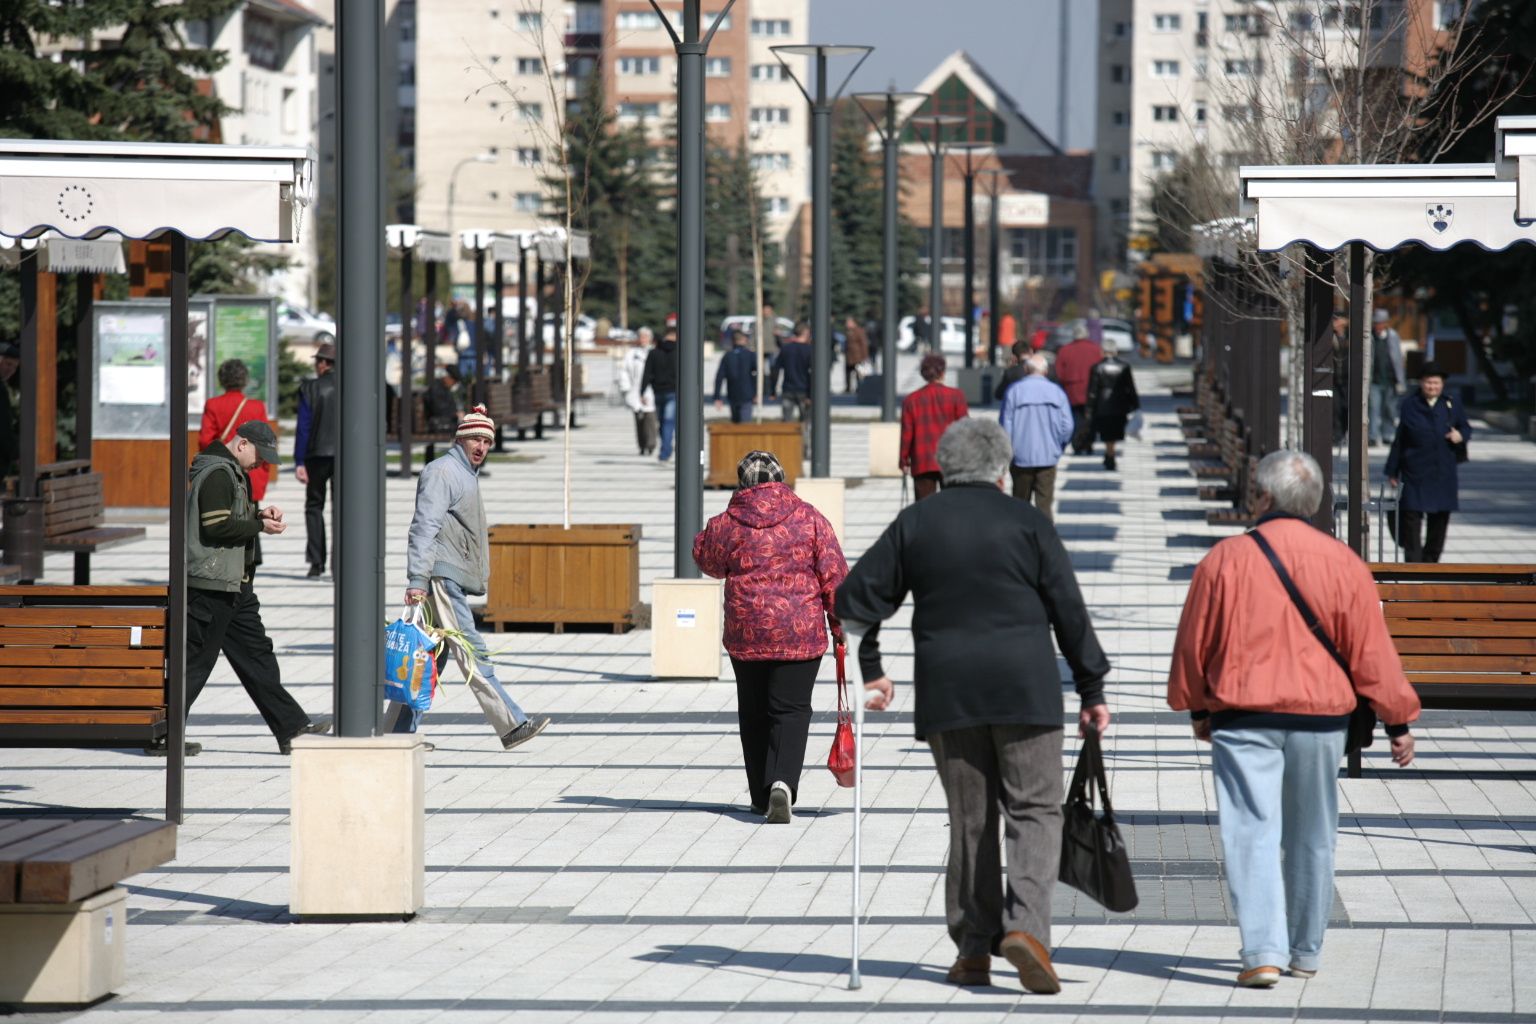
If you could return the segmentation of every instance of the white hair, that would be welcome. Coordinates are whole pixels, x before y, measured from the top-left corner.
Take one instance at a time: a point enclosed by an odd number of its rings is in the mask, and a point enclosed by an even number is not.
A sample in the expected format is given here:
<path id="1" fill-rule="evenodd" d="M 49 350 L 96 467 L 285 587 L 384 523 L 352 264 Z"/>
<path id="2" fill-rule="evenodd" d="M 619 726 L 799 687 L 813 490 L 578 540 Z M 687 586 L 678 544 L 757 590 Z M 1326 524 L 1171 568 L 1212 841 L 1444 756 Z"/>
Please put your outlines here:
<path id="1" fill-rule="evenodd" d="M 937 446 L 936 457 L 945 484 L 994 483 L 1002 478 L 1012 460 L 1012 445 L 1008 435 L 995 419 L 965 418 L 954 422 L 944 432 Z"/>
<path id="2" fill-rule="evenodd" d="M 1036 352 L 1027 357 L 1024 362 L 1030 375 L 1046 376 L 1049 372 L 1049 362 L 1043 354 Z"/>
<path id="3" fill-rule="evenodd" d="M 1261 460 L 1256 471 L 1256 484 L 1260 493 L 1270 495 L 1275 510 L 1310 519 L 1321 506 L 1324 488 L 1321 469 L 1317 461 L 1309 454 L 1292 450 L 1282 449 L 1271 453 Z"/>

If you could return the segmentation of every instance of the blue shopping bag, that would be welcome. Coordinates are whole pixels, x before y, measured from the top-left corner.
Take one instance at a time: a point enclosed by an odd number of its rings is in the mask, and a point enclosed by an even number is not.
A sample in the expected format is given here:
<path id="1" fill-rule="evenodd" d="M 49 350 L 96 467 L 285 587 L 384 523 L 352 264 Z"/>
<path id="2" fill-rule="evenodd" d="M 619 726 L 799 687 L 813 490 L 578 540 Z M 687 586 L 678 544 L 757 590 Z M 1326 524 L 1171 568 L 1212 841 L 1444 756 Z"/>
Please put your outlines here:
<path id="1" fill-rule="evenodd" d="M 423 712 L 430 707 L 437 688 L 437 667 L 434 653 L 437 643 L 425 627 L 422 608 L 418 605 L 406 608 L 399 619 L 386 628 L 385 698 Z"/>

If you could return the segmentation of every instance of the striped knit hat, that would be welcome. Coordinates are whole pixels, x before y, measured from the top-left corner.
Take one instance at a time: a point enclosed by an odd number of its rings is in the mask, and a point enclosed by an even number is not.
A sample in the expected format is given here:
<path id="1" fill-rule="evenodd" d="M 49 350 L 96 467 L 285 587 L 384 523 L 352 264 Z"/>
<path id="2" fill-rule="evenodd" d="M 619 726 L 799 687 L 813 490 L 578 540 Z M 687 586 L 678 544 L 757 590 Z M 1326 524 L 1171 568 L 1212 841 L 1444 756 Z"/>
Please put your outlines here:
<path id="1" fill-rule="evenodd" d="M 777 458 L 771 453 L 755 449 L 742 458 L 738 465 L 738 475 L 739 485 L 744 488 L 772 482 L 782 483 L 785 479 L 784 469 Z"/>
<path id="2" fill-rule="evenodd" d="M 495 426 L 484 405 L 476 405 L 461 420 L 455 435 L 456 440 L 472 437 L 480 437 L 494 441 L 495 437 Z"/>

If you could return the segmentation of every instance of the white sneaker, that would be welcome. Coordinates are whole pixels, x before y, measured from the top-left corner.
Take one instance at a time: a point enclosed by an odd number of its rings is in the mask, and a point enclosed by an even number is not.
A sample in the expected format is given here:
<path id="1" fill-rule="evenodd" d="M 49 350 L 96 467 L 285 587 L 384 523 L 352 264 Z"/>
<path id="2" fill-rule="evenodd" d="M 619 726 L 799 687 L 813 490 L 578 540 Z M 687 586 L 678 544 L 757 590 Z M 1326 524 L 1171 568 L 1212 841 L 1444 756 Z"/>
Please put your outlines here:
<path id="1" fill-rule="evenodd" d="M 792 821 L 791 796 L 788 786 L 782 782 L 775 782 L 771 788 L 769 798 L 769 804 L 766 815 L 766 823 L 783 824 Z"/>

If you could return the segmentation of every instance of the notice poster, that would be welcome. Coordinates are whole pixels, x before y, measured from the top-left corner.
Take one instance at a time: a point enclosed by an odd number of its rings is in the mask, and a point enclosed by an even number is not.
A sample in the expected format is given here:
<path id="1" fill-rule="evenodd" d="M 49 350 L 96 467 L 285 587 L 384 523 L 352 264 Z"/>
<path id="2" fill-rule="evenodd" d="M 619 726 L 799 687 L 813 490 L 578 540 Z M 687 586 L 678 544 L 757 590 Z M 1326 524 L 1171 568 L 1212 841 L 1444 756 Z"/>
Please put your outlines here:
<path id="1" fill-rule="evenodd" d="M 169 342 L 169 311 L 167 305 L 140 302 L 98 303 L 95 312 L 97 370 L 93 435 L 98 438 L 166 438 L 169 421 L 169 375 L 167 361 Z"/>
<path id="2" fill-rule="evenodd" d="M 213 373 L 209 315 L 209 310 L 205 307 L 188 309 L 188 362 L 187 379 L 189 420 L 194 421 L 200 419 L 205 404 L 211 393 Z"/>
<path id="3" fill-rule="evenodd" d="M 249 303 L 221 299 L 215 303 L 214 326 L 218 360 L 241 359 L 249 370 L 249 383 L 245 391 L 248 397 L 266 402 L 269 408 L 276 408 L 271 396 L 267 394 L 271 343 L 271 307 L 269 302 Z"/>

